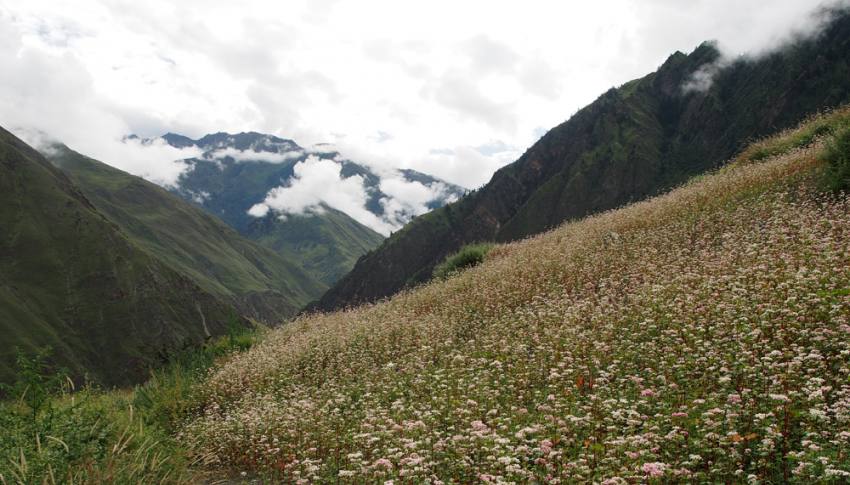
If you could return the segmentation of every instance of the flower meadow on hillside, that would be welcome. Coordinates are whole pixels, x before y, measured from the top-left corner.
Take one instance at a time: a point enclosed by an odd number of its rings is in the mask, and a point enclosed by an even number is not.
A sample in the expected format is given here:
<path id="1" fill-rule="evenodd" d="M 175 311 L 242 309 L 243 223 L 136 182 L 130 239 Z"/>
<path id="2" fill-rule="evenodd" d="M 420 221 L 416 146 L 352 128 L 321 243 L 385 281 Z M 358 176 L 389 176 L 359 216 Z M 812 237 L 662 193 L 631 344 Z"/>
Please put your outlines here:
<path id="1" fill-rule="evenodd" d="M 561 483 L 592 482 L 608 484 L 682 482 L 797 483 L 850 481 L 850 217 L 847 199 L 816 194 L 808 181 L 815 169 L 818 145 L 755 163 L 738 163 L 661 197 L 576 222 L 528 240 L 494 248 L 483 265 L 374 305 L 339 313 L 309 316 L 270 334 L 263 343 L 213 370 L 204 386 L 204 409 L 182 428 L 181 438 L 203 463 L 295 483 Z"/>

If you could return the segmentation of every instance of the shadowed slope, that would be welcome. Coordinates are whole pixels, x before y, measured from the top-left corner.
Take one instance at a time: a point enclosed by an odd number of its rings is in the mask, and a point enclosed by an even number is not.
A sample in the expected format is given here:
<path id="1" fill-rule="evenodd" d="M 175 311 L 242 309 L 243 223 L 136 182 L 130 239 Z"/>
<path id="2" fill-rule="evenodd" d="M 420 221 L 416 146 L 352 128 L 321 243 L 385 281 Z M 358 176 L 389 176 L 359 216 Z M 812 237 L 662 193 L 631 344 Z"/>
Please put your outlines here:
<path id="1" fill-rule="evenodd" d="M 246 239 L 215 217 L 156 185 L 59 146 L 50 157 L 51 161 L 66 172 L 98 209 L 132 238 L 135 243 L 190 278 L 207 291 L 231 300 L 246 316 L 275 325 L 292 316 L 307 302 L 317 297 L 327 287 L 314 279 L 296 263 Z"/>
<path id="2" fill-rule="evenodd" d="M 74 377 L 86 375 L 104 384 L 124 384 L 144 378 L 150 365 L 158 363 L 164 352 L 202 341 L 209 335 L 224 333 L 232 309 L 191 280 L 140 248 L 117 226 L 108 220 L 64 174 L 34 150 L 6 131 L 0 129 L 0 302 L 0 333 L 4 336 L 0 350 L 0 380 L 7 381 L 13 377 L 11 367 L 15 346 L 30 354 L 40 346 L 53 346 L 56 364 L 68 367 Z"/>

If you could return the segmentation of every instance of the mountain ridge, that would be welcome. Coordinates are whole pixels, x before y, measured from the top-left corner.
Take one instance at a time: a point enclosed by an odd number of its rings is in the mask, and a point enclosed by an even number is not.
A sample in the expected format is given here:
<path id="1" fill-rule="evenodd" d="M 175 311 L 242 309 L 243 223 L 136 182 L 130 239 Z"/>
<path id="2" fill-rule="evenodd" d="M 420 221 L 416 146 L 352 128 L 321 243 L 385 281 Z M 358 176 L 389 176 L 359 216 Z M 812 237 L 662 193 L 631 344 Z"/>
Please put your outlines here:
<path id="1" fill-rule="evenodd" d="M 200 156 L 185 160 L 192 166 L 181 177 L 172 191 L 220 218 L 244 236 L 265 245 L 292 260 L 300 261 L 319 281 L 330 286 L 351 269 L 359 257 L 379 245 L 385 237 L 339 208 L 332 210 L 325 204 L 301 214 L 287 214 L 272 210 L 263 215 L 252 215 L 248 212 L 255 206 L 262 203 L 273 189 L 290 186 L 297 179 L 296 167 L 313 157 L 321 161 L 330 161 L 338 168 L 340 181 L 358 177 L 366 195 L 363 207 L 376 218 L 398 217 L 406 221 L 416 214 L 404 211 L 387 214 L 385 201 L 393 199 L 380 188 L 385 176 L 367 166 L 342 157 L 336 148 L 314 153 L 289 139 L 256 132 L 229 133 L 219 132 L 206 135 L 196 140 L 171 132 L 161 138 L 176 148 L 195 147 L 203 152 Z M 408 169 L 397 170 L 397 175 L 407 183 L 418 184 L 437 195 L 426 203 L 425 210 L 437 208 L 465 193 L 465 189 L 420 172 Z"/>
<path id="2" fill-rule="evenodd" d="M 718 61 L 719 53 L 712 43 L 703 43 L 690 54 L 673 53 L 656 72 L 611 89 L 563 123 L 553 128 L 513 163 L 497 171 L 487 185 L 456 202 L 417 218 L 365 256 L 311 308 L 326 311 L 376 300 L 429 279 L 433 266 L 465 244 L 488 240 L 509 241 L 544 231 L 562 222 L 612 208 L 659 193 L 727 160 L 748 141 L 794 124 L 810 114 L 850 100 L 850 39 L 850 15 L 844 9 L 833 12 L 833 19 L 816 38 L 800 40 L 779 51 L 754 60 L 737 60 L 719 71 L 705 91 L 684 92 L 683 88 L 699 69 Z"/>

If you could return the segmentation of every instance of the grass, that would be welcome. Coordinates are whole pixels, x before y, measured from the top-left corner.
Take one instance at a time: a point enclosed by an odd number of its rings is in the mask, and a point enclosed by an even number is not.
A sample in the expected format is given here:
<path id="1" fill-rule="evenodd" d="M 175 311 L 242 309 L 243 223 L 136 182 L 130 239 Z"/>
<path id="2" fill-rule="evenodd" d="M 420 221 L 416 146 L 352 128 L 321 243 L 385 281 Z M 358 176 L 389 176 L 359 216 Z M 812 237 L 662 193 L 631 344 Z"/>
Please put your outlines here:
<path id="1" fill-rule="evenodd" d="M 812 116 L 795 128 L 787 130 L 777 136 L 773 136 L 753 143 L 746 148 L 736 159 L 740 162 L 756 162 L 780 155 L 796 149 L 809 146 L 817 140 L 821 138 L 833 136 L 850 128 L 850 108 L 844 107 L 836 110 Z"/>
<path id="2" fill-rule="evenodd" d="M 840 150 L 835 131 L 818 128 L 847 122 L 847 109 L 822 115 L 795 130 L 761 142 L 725 168 L 654 199 L 584 219 L 521 242 L 494 247 L 484 263 L 380 303 L 342 312 L 304 316 L 293 324 L 270 332 L 261 344 L 217 367 L 202 384 L 202 408 L 181 429 L 180 438 L 193 456 L 226 473 L 244 472 L 288 483 L 589 483 L 844 483 L 850 476 L 850 258 L 850 209 L 846 197 L 818 190 L 832 150 Z"/>
<path id="3" fill-rule="evenodd" d="M 18 356 L 18 382 L 7 389 L 8 399 L 0 404 L 0 484 L 41 484 L 197 483 L 200 475 L 192 466 L 195 460 L 175 438 L 182 421 L 199 406 L 198 384 L 215 362 L 225 360 L 235 352 L 247 350 L 262 334 L 234 327 L 229 335 L 210 342 L 202 348 L 189 349 L 174 355 L 166 366 L 153 372 L 148 383 L 130 390 L 103 391 L 95 388 L 73 389 L 60 373 L 54 373 L 46 364 L 46 354 L 42 353 L 34 357 Z"/>

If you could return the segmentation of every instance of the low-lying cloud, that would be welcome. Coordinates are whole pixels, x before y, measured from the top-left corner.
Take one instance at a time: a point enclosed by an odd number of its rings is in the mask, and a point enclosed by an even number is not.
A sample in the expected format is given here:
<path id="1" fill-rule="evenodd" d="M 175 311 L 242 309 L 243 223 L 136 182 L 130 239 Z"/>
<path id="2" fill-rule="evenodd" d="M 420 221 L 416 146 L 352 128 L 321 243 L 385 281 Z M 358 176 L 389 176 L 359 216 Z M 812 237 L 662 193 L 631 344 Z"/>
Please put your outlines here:
<path id="1" fill-rule="evenodd" d="M 379 200 L 384 212 L 380 217 L 366 208 L 374 189 L 365 186 L 363 177 L 358 175 L 343 177 L 341 163 L 311 155 L 306 160 L 295 164 L 293 177 L 284 185 L 270 190 L 263 201 L 251 207 L 247 214 L 256 217 L 265 217 L 271 212 L 280 216 L 320 214 L 331 208 L 345 213 L 360 223 L 384 235 L 388 235 L 401 227 L 413 217 L 429 211 L 428 204 L 436 199 L 445 198 L 449 190 L 445 184 L 437 183 L 427 186 L 419 182 L 405 180 L 401 173 L 382 174 L 379 189 L 386 196 Z"/>
<path id="2" fill-rule="evenodd" d="M 850 7 L 850 0 L 833 0 L 822 3 L 820 7 L 797 19 L 784 30 L 778 31 L 772 30 L 762 32 L 755 28 L 750 38 L 736 39 L 732 42 L 720 40 L 713 43 L 720 53 L 719 57 L 713 61 L 700 66 L 682 85 L 683 93 L 698 92 L 705 92 L 711 88 L 717 75 L 737 61 L 752 61 L 782 50 L 793 43 L 812 38 L 822 33 L 824 26 L 830 22 L 839 10 Z"/>
<path id="3" fill-rule="evenodd" d="M 246 150 L 239 150 L 231 147 L 227 147 L 204 154 L 206 159 L 223 159 L 229 157 L 238 162 L 262 162 L 276 164 L 282 163 L 303 157 L 305 153 L 300 150 L 296 150 L 280 153 L 264 151 Z"/>
<path id="4" fill-rule="evenodd" d="M 341 165 L 331 160 L 321 159 L 311 155 L 306 160 L 295 165 L 293 177 L 289 181 L 288 185 L 277 187 L 269 191 L 264 201 L 253 206 L 248 213 L 257 217 L 265 216 L 269 211 L 285 214 L 314 214 L 321 213 L 328 207 L 344 212 L 357 221 L 382 234 L 387 234 L 393 229 L 390 225 L 365 208 L 369 197 L 361 176 L 353 176 L 345 178 L 341 176 Z"/>
<path id="5" fill-rule="evenodd" d="M 380 183 L 381 192 L 389 196 L 381 199 L 381 204 L 384 210 L 384 220 L 397 228 L 407 223 L 411 218 L 429 212 L 428 204 L 439 199 L 444 199 L 448 202 L 452 202 L 457 198 L 449 196 L 449 188 L 444 184 L 437 182 L 428 186 L 417 181 L 409 181 L 403 178 L 391 178 L 383 177 Z"/>

